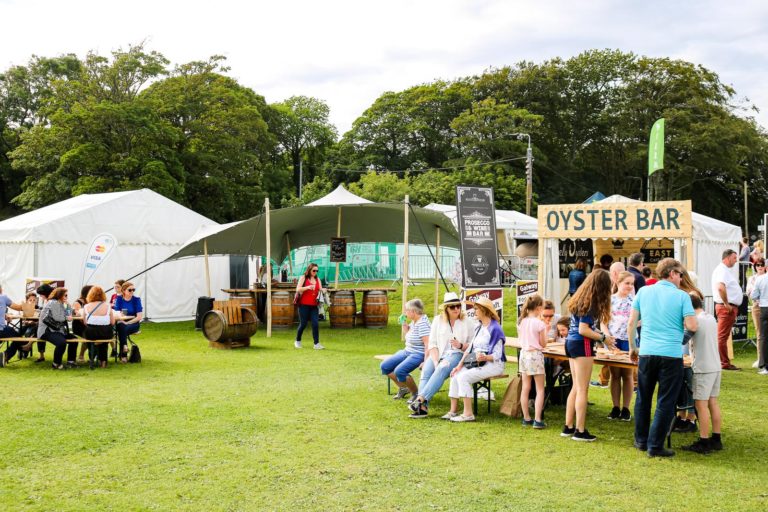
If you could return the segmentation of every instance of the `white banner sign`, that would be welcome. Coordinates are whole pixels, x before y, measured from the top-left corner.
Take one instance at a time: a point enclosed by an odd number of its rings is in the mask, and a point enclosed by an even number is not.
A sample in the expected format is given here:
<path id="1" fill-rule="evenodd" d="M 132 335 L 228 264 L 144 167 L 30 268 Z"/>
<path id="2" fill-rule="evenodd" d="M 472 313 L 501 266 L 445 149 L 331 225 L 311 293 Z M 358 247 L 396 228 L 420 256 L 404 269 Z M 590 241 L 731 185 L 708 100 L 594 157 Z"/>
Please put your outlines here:
<path id="1" fill-rule="evenodd" d="M 86 286 L 102 264 L 117 246 L 117 239 L 112 235 L 107 233 L 103 233 L 96 236 L 91 243 L 82 268 L 81 281 L 81 286 Z"/>

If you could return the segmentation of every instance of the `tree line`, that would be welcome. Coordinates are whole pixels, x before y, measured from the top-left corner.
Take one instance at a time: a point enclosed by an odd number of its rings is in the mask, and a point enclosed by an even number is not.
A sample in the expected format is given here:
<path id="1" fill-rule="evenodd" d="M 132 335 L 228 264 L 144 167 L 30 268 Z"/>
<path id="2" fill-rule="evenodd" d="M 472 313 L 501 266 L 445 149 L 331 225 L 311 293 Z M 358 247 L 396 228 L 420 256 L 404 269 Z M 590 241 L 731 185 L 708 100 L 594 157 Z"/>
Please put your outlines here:
<path id="1" fill-rule="evenodd" d="M 614 50 L 591 50 L 566 60 L 558 58 L 488 69 L 480 75 L 417 85 L 400 92 L 385 92 L 340 136 L 329 121 L 329 106 L 319 99 L 299 95 L 271 105 L 261 96 L 228 76 L 223 56 L 174 66 L 161 54 L 136 45 L 104 57 L 91 52 L 82 60 L 71 54 L 54 57 L 32 57 L 27 65 L 11 67 L 0 74 L 0 211 L 4 217 L 76 195 L 148 187 L 217 221 L 240 220 L 260 212 L 265 196 L 278 206 L 296 206 L 313 200 L 343 183 L 354 192 L 374 201 L 400 201 L 407 192 L 415 204 L 453 203 L 455 184 L 477 184 L 495 187 L 498 208 L 525 210 L 525 155 L 527 143 L 513 134 L 528 133 L 534 144 L 534 204 L 581 202 L 595 191 L 644 199 L 651 184 L 651 200 L 692 199 L 696 211 L 743 226 L 743 183 L 749 183 L 751 220 L 768 210 L 768 147 L 765 133 L 752 116 L 756 108 L 710 70 L 686 61 L 645 57 Z M 666 118 L 666 169 L 647 179 L 647 149 L 650 126 L 660 117 Z M 299 200 L 299 166 L 304 177 Z"/>

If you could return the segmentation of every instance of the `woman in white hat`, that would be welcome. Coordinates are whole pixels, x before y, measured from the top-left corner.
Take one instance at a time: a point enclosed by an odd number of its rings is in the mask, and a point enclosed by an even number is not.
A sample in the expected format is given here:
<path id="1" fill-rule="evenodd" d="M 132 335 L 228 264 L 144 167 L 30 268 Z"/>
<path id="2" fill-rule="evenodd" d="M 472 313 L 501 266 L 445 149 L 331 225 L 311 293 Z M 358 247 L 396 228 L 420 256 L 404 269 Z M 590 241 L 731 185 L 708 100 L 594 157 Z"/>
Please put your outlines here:
<path id="1" fill-rule="evenodd" d="M 437 393 L 461 359 L 464 351 L 468 348 L 476 325 L 475 321 L 466 317 L 465 313 L 462 309 L 462 302 L 455 292 L 446 292 L 444 296 L 441 314 L 432 322 L 427 352 L 418 388 L 420 393 L 408 404 L 413 413 L 409 417 L 414 419 L 425 418 L 428 414 L 428 404 L 432 397 Z"/>
<path id="2" fill-rule="evenodd" d="M 459 363 L 451 372 L 451 381 L 449 391 L 449 396 L 451 400 L 451 409 L 443 418 L 456 422 L 475 421 L 472 405 L 473 391 L 472 384 L 503 373 L 506 360 L 504 350 L 505 336 L 499 323 L 499 318 L 491 300 L 486 297 L 482 297 L 472 304 L 480 324 L 475 330 L 469 346 L 465 351 Z M 468 368 L 464 368 L 464 361 L 470 359 L 470 353 L 475 355 L 478 366 Z M 463 399 L 464 409 L 461 415 L 457 414 L 459 397 Z"/>

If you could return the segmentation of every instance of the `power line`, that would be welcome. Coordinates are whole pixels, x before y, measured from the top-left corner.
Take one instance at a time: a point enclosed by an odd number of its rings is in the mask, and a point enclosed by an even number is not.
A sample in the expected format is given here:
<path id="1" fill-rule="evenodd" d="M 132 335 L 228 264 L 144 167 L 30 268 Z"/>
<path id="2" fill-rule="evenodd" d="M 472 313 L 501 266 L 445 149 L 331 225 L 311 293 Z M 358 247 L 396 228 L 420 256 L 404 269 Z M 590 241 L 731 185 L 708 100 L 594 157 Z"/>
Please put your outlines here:
<path id="1" fill-rule="evenodd" d="M 446 171 L 460 169 L 468 167 L 493 164 L 498 163 L 502 163 L 520 160 L 526 160 L 527 157 L 514 157 L 509 158 L 483 162 L 479 162 L 447 167 L 437 167 L 422 169 L 389 170 L 383 170 L 380 172 L 401 173 L 416 172 L 439 171 Z M 378 172 L 374 169 L 350 169 L 338 168 L 336 169 L 332 169 L 328 172 L 344 172 L 365 173 L 373 171 Z"/>

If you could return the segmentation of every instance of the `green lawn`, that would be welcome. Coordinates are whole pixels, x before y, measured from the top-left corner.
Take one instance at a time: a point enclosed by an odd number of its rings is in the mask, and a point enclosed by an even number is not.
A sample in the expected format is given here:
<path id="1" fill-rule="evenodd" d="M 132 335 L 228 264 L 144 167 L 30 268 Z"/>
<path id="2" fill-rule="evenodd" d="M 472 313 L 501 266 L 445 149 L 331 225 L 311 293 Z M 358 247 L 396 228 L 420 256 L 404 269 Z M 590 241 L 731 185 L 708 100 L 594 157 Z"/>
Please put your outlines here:
<path id="1" fill-rule="evenodd" d="M 0 510 L 511 510 L 668 510 L 735 509 L 764 510 L 768 507 L 765 412 L 768 408 L 768 380 L 750 368 L 755 349 L 737 353 L 736 363 L 746 370 L 723 375 L 724 451 L 704 457 L 683 452 L 671 460 L 649 459 L 632 447 L 632 424 L 606 420 L 611 405 L 608 390 L 592 389 L 588 426 L 600 439 L 587 445 L 559 437 L 564 411 L 558 406 L 545 412 L 550 429 L 534 432 L 499 414 L 496 402 L 490 416 L 481 411 L 476 424 L 453 424 L 437 419 L 448 408 L 445 390 L 438 394 L 428 420 L 409 420 L 405 405 L 387 397 L 385 382 L 372 355 L 392 352 L 402 346 L 393 320 L 386 330 L 333 331 L 321 323 L 321 337 L 328 350 L 293 349 L 294 332 L 277 332 L 268 340 L 260 328 L 249 350 L 212 351 L 191 322 L 143 325 L 140 339 L 144 362 L 139 365 L 111 365 L 105 370 L 82 369 L 58 372 L 26 360 L 0 370 L 0 381 L 7 393 L 0 406 L 0 422 L 6 430 L 0 454 Z M 431 298 L 433 284 L 412 287 L 408 294 Z M 695 439 L 690 434 L 674 436 L 674 449 Z M 503 394 L 505 382 L 494 387 L 497 396 Z M 506 332 L 512 333 L 510 316 L 505 323 Z"/>

